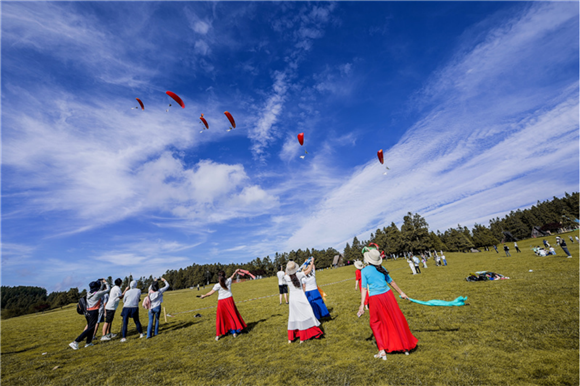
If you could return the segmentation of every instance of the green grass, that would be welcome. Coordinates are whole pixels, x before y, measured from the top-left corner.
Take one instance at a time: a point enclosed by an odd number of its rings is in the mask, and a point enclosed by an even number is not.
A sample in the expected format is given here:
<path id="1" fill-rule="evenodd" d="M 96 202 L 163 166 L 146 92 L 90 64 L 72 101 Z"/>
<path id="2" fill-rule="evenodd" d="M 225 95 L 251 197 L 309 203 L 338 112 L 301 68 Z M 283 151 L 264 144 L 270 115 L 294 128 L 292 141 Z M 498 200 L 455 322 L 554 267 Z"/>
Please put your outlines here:
<path id="1" fill-rule="evenodd" d="M 321 385 L 528 385 L 579 385 L 579 251 L 577 243 L 567 245 L 574 258 L 566 259 L 560 248 L 556 248 L 558 256 L 536 257 L 528 246 L 542 242 L 529 240 L 518 243 L 523 252 L 506 258 L 502 250 L 474 254 L 448 253 L 448 267 L 435 267 L 431 259 L 422 274 L 413 276 L 406 262 L 402 259 L 385 263 L 395 281 L 410 297 L 422 300 L 436 299 L 451 300 L 459 296 L 468 296 L 469 306 L 448 308 L 424 306 L 399 300 L 399 304 L 419 342 L 418 347 L 410 356 L 391 354 L 386 362 L 374 359 L 376 349 L 368 322 L 368 313 L 359 319 L 356 314 L 361 297 L 354 287 L 354 266 L 317 272 L 318 282 L 328 295 L 327 302 L 333 319 L 324 323 L 325 338 L 300 344 L 287 344 L 287 305 L 279 306 L 277 296 L 250 301 L 242 301 L 277 293 L 277 278 L 233 284 L 233 292 L 239 310 L 249 327 L 248 332 L 234 339 L 228 336 L 215 343 L 215 309 L 218 295 L 202 300 L 196 298 L 197 290 L 183 290 L 166 293 L 163 304 L 173 316 L 160 324 L 160 336 L 147 340 L 139 338 L 131 321 L 127 343 L 119 343 L 119 337 L 109 342 L 97 341 L 94 347 L 74 351 L 67 346 L 83 329 L 85 322 L 72 305 L 56 311 L 4 320 L 1 326 L 1 377 L 4 385 L 76 385 L 80 384 L 125 385 L 165 384 L 170 385 Z M 490 270 L 509 276 L 511 280 L 469 283 L 464 280 L 468 273 L 480 270 Z M 112 332 L 120 333 L 121 321 L 117 314 Z M 148 315 L 141 310 L 141 322 L 146 327 Z M 549 242 L 555 246 L 555 237 L 548 237 Z M 212 308 L 193 312 L 185 312 L 206 307 Z M 196 313 L 202 314 L 202 318 L 193 318 Z"/>

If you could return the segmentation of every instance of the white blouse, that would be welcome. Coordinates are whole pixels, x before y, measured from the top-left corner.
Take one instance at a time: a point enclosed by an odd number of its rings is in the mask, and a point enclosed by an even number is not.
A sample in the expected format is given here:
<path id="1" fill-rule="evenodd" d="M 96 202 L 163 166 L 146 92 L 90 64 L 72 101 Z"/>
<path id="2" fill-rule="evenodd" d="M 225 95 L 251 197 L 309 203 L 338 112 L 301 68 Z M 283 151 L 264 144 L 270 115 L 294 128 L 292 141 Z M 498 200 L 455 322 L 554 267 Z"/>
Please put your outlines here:
<path id="1" fill-rule="evenodd" d="M 218 281 L 218 283 L 214 285 L 213 290 L 217 292 L 219 292 L 218 299 L 219 300 L 225 299 L 231 297 L 232 297 L 231 286 L 232 282 L 232 278 L 228 278 L 225 283 L 228 289 L 227 290 L 223 288 L 222 287 Z"/>

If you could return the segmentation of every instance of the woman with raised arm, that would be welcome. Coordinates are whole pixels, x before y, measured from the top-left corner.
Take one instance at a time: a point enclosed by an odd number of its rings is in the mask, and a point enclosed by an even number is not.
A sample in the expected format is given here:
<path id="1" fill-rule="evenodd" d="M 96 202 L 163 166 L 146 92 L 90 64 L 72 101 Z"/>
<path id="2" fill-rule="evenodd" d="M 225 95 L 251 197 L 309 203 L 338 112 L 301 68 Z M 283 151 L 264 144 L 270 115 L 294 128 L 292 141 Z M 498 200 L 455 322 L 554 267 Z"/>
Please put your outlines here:
<path id="1" fill-rule="evenodd" d="M 202 299 L 218 292 L 218 302 L 216 314 L 216 336 L 215 341 L 219 340 L 221 336 L 231 333 L 234 338 L 247 326 L 242 317 L 238 311 L 233 299 L 231 288 L 233 277 L 239 272 L 239 268 L 229 278 L 225 279 L 226 273 L 222 270 L 218 272 L 218 282 L 211 291 L 206 294 L 200 296 Z"/>
<path id="2" fill-rule="evenodd" d="M 412 335 L 407 322 L 398 305 L 393 294 L 388 285 L 397 291 L 403 299 L 408 299 L 389 275 L 387 270 L 381 264 L 380 253 L 374 249 L 364 253 L 364 260 L 369 265 L 361 270 L 362 282 L 361 303 L 357 314 L 360 318 L 364 313 L 364 303 L 368 286 L 370 315 L 370 326 L 377 343 L 379 352 L 374 357 L 386 360 L 386 352 L 405 352 L 408 356 L 408 351 L 416 347 L 418 340 Z"/>
<path id="3" fill-rule="evenodd" d="M 311 306 L 315 316 L 320 322 L 321 317 L 322 318 L 330 316 L 329 312 L 326 306 L 318 288 L 315 275 L 316 269 L 313 263 L 312 268 L 309 274 L 306 275 L 301 281 L 307 299 Z"/>
<path id="4" fill-rule="evenodd" d="M 301 285 L 301 280 L 312 271 L 314 264 L 314 258 L 312 258 L 310 263 L 304 272 L 299 272 L 299 266 L 293 261 L 288 262 L 286 269 L 284 278 L 288 284 L 290 297 L 289 302 L 288 335 L 288 343 L 292 343 L 298 336 L 300 343 L 312 338 L 318 338 L 323 335 L 323 331 L 319 328 L 320 323 L 315 316 Z"/>

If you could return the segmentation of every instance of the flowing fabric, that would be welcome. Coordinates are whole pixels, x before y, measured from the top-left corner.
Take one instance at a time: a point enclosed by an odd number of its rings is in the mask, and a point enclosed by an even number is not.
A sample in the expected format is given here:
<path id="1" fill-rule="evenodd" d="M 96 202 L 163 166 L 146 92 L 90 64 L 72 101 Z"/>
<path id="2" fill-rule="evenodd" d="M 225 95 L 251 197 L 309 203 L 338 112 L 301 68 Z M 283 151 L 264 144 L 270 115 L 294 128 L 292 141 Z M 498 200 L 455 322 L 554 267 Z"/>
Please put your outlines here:
<path id="1" fill-rule="evenodd" d="M 434 299 L 434 300 L 425 301 L 417 300 L 409 298 L 408 300 L 409 300 L 415 303 L 430 306 L 444 306 L 448 307 L 457 306 L 464 306 L 467 299 L 467 297 L 461 297 L 461 296 L 451 301 L 446 301 Z"/>
<path id="2" fill-rule="evenodd" d="M 216 336 L 221 336 L 230 333 L 239 333 L 247 326 L 237 309 L 232 297 L 225 298 L 227 299 L 218 300 L 218 304 L 216 314 Z"/>
<path id="3" fill-rule="evenodd" d="M 384 350 L 388 352 L 408 351 L 413 349 L 417 346 L 418 339 L 413 336 L 410 330 L 407 322 L 399 307 L 395 298 L 391 290 L 379 295 L 374 295 L 369 297 L 370 326 L 373 332 L 379 351 Z"/>
<path id="4" fill-rule="evenodd" d="M 330 316 L 329 312 L 318 290 L 309 291 L 305 292 L 306 297 L 311 306 L 314 313 L 316 319 L 320 320 L 321 318 Z"/>
<path id="5" fill-rule="evenodd" d="M 312 308 L 301 286 L 296 288 L 288 275 L 286 275 L 285 279 L 288 284 L 289 292 L 289 303 L 288 334 L 289 340 L 293 340 L 296 337 L 300 337 L 301 341 L 313 338 L 319 338 L 322 334 L 322 330 L 318 327 L 321 324 L 315 316 Z M 296 274 L 299 281 L 305 276 L 303 273 L 299 272 Z"/>

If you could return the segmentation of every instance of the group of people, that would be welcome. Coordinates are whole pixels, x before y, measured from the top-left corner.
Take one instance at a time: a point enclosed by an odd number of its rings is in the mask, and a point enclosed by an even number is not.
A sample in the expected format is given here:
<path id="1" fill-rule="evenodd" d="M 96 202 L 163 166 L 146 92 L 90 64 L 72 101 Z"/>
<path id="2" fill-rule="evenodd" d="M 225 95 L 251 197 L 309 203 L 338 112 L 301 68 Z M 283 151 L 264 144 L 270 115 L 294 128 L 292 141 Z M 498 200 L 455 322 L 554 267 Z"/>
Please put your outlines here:
<path id="1" fill-rule="evenodd" d="M 422 273 L 420 266 L 422 263 L 423 268 L 427 268 L 427 259 L 433 257 L 435 261 L 435 266 L 447 266 L 447 261 L 445 256 L 442 250 L 439 255 L 435 250 L 432 255 L 430 251 L 426 254 L 421 252 L 420 257 L 413 254 L 407 254 L 406 258 L 413 275 Z"/>
<path id="2" fill-rule="evenodd" d="M 120 301 L 123 300 L 123 308 L 121 314 L 123 321 L 121 333 L 122 337 L 121 342 L 126 342 L 129 317 L 132 318 L 136 326 L 140 338 L 144 337 L 142 326 L 139 319 L 139 305 L 141 294 L 141 290 L 137 288 L 137 283 L 134 279 L 125 290 L 121 291 L 122 280 L 117 278 L 112 289 L 106 279 L 100 279 L 89 284 L 89 291 L 86 297 L 86 309 L 84 313 L 87 323 L 83 332 L 68 346 L 77 351 L 81 342 L 86 339 L 85 347 L 94 346 L 92 342 L 98 331 L 99 324 L 104 320 L 101 341 L 108 341 L 118 335 L 111 333 L 111 326 Z M 147 339 L 158 335 L 161 306 L 163 299 L 163 294 L 169 287 L 169 283 L 162 277 L 161 280 L 166 284 L 161 289 L 157 278 L 149 288 L 145 303 L 148 307 L 149 321 L 147 328 Z"/>

